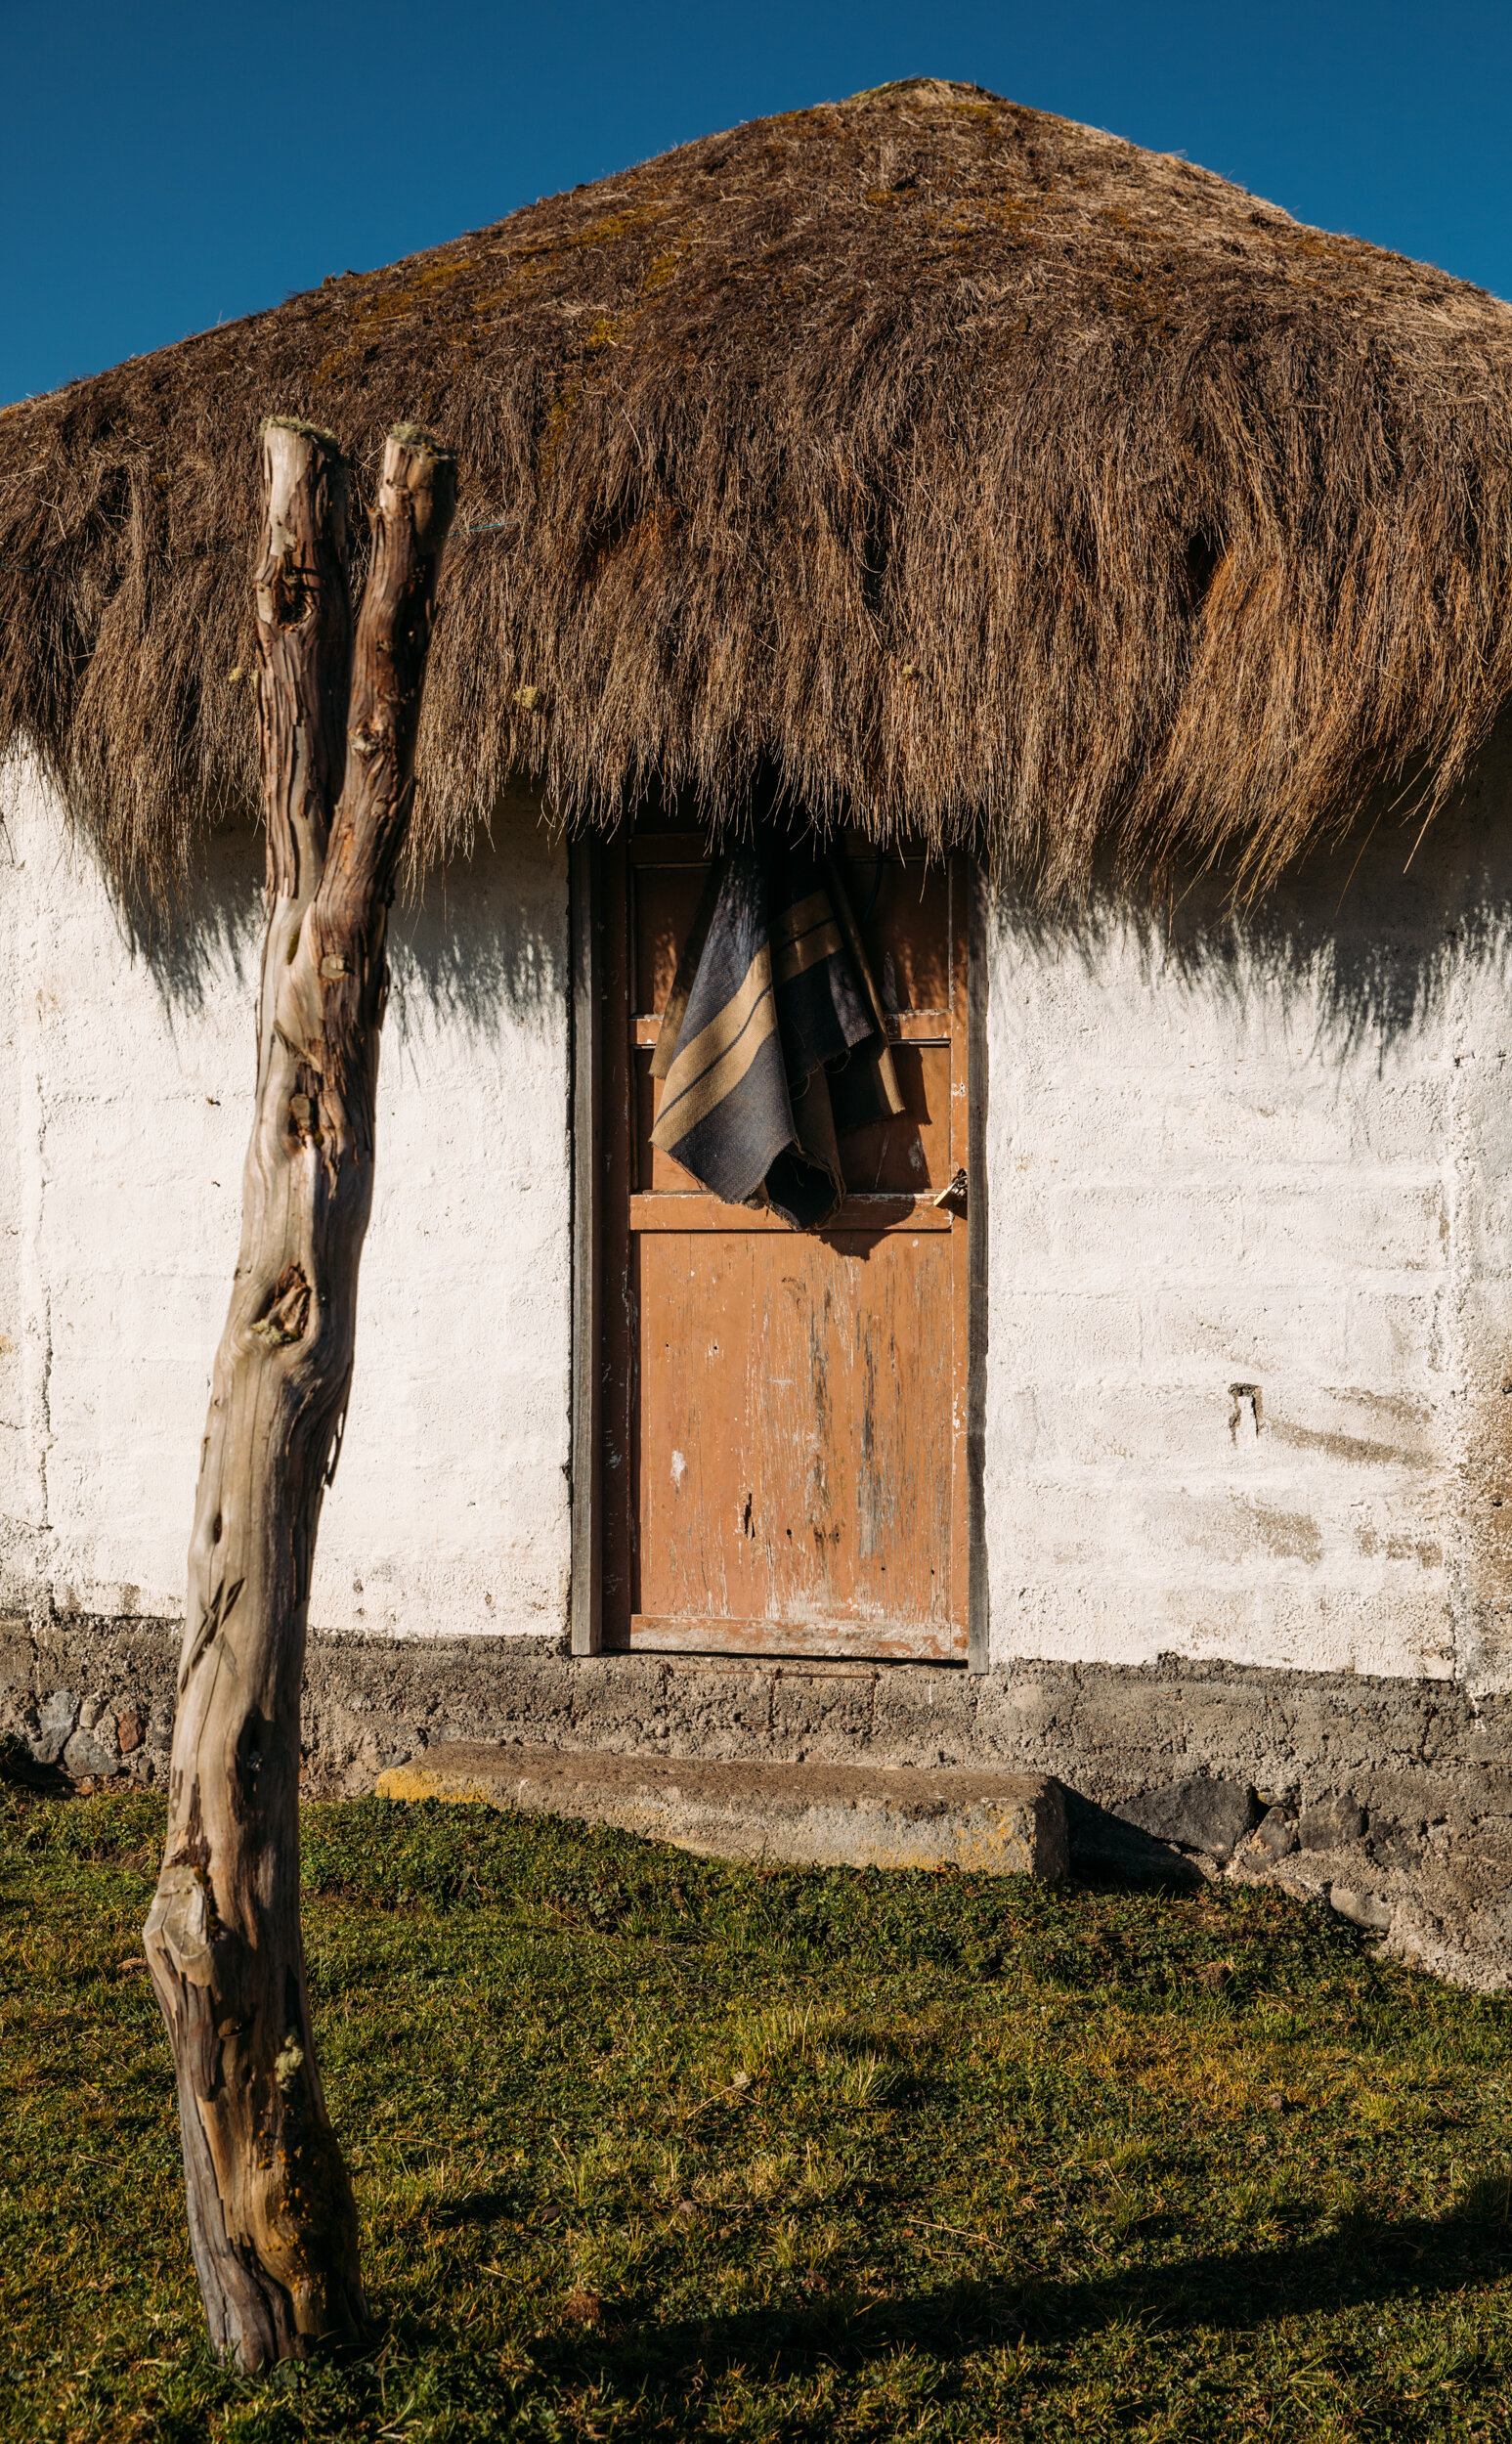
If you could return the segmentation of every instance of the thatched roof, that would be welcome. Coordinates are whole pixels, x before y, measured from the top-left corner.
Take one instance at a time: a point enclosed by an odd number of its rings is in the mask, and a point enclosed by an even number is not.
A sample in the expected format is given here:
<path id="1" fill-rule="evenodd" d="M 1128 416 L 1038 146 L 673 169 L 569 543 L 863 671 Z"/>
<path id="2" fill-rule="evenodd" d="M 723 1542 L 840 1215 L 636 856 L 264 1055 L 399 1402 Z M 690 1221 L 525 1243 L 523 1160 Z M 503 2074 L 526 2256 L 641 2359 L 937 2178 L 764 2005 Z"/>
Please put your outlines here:
<path id="1" fill-rule="evenodd" d="M 1136 858 L 1222 854 L 1259 885 L 1387 780 L 1431 803 L 1467 764 L 1512 683 L 1512 309 L 1433 270 L 1300 224 L 1203 170 L 963 86 L 919 81 L 737 128 L 375 274 L 337 276 L 281 306 L 0 414 L 0 741 L 33 744 L 121 880 L 158 886 L 187 866 L 200 823 L 255 797 L 249 585 L 260 418 L 294 413 L 336 430 L 369 484 L 388 424 L 412 415 L 456 446 L 464 476 L 421 733 L 419 837 L 428 855 L 465 839 L 507 783 L 533 776 L 559 818 L 607 820 L 657 784 L 728 816 L 774 788 L 823 813 L 981 844 L 1052 892 L 1077 888 L 1110 834 Z"/>

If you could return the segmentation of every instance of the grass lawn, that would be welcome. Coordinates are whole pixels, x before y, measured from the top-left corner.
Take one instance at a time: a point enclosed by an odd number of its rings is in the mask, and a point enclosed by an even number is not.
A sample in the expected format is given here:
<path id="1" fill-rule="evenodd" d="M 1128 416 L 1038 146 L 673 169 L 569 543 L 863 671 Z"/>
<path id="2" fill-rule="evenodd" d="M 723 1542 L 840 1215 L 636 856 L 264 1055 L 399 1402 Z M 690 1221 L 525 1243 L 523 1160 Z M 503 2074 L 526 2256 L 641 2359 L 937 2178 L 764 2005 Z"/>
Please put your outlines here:
<path id="1" fill-rule="evenodd" d="M 167 2047 L 139 1953 L 162 1816 L 151 1798 L 0 1802 L 0 2436 L 30 2439 L 1134 2437 L 1504 2438 L 1512 2427 L 1512 2001 L 1466 1996 L 1371 1958 L 1362 1941 L 1324 1911 L 1225 1887 L 1173 1897 L 938 1876 L 728 1868 L 615 1834 L 464 1809 L 360 1802 L 305 1811 L 305 1916 L 324 2076 L 364 2216 L 365 2261 L 381 2338 L 365 2360 L 243 2380 L 210 2362 L 187 2248 Z"/>

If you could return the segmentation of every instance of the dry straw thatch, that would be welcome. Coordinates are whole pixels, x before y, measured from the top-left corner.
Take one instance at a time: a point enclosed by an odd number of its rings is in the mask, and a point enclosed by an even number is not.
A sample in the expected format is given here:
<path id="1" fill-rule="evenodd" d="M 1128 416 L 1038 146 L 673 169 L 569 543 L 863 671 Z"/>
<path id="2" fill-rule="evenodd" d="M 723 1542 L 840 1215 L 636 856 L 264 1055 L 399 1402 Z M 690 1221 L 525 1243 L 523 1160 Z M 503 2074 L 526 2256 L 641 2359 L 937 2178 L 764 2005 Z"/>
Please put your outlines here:
<path id="1" fill-rule="evenodd" d="M 260 418 L 297 413 L 341 434 L 367 485 L 388 424 L 414 415 L 456 446 L 464 491 L 429 680 L 416 840 L 426 857 L 462 844 L 509 781 L 537 779 L 558 819 L 609 821 L 660 785 L 725 818 L 773 791 L 819 813 L 977 846 L 1052 896 L 1077 891 L 1107 842 L 1130 863 L 1222 856 L 1256 891 L 1385 780 L 1432 805 L 1467 764 L 1512 684 L 1512 309 L 1429 268 L 1304 227 L 1207 172 L 966 87 L 918 81 L 716 135 L 387 270 L 354 276 L 0 416 L 0 741 L 34 745 L 122 884 L 158 894 L 186 871 L 200 824 L 255 799 L 249 583 Z"/>

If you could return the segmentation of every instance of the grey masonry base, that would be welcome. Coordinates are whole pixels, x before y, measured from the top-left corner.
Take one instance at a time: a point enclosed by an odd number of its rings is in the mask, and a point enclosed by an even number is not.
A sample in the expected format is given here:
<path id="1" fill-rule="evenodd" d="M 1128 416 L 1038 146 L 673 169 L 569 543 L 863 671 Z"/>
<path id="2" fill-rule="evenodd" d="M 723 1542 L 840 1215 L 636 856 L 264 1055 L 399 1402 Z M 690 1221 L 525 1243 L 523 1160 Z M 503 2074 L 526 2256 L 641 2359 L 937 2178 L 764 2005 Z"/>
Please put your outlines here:
<path id="1" fill-rule="evenodd" d="M 306 1789 L 319 1794 L 371 1790 L 378 1774 L 446 1742 L 518 1742 L 572 1751 L 700 1759 L 990 1768 L 1057 1777 L 1066 1789 L 1073 1872 L 1179 1873 L 1188 1855 L 1205 1872 L 1276 1883 L 1333 1905 L 1428 1969 L 1484 1987 L 1512 1983 L 1512 1696 L 1471 1697 L 1453 1684 L 1165 1660 L 1148 1669 L 1017 1661 L 979 1678 L 947 1669 L 626 1656 L 572 1660 L 555 1642 L 522 1638 L 382 1640 L 313 1636 L 305 1688 Z M 0 1621 L 0 1731 L 76 1779 L 113 1774 L 159 1782 L 166 1771 L 179 1630 L 172 1622 L 72 1619 Z"/>

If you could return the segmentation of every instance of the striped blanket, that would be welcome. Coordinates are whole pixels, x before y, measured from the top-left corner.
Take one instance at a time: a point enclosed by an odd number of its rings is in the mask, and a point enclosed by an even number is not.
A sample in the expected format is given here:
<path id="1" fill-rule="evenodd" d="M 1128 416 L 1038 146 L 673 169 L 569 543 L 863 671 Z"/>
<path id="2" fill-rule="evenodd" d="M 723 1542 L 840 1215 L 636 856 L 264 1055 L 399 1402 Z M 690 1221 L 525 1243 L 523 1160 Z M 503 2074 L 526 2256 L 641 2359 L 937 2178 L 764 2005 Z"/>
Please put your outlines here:
<path id="1" fill-rule="evenodd" d="M 904 1110 L 885 1031 L 882 1009 L 835 859 L 820 861 L 806 844 L 741 848 L 715 860 L 665 1011 L 651 1067 L 664 1088 L 652 1140 L 712 1192 L 732 1202 L 766 1202 L 796 1229 L 816 1229 L 831 1217 L 845 1193 L 838 1138 L 846 1128 Z"/>

